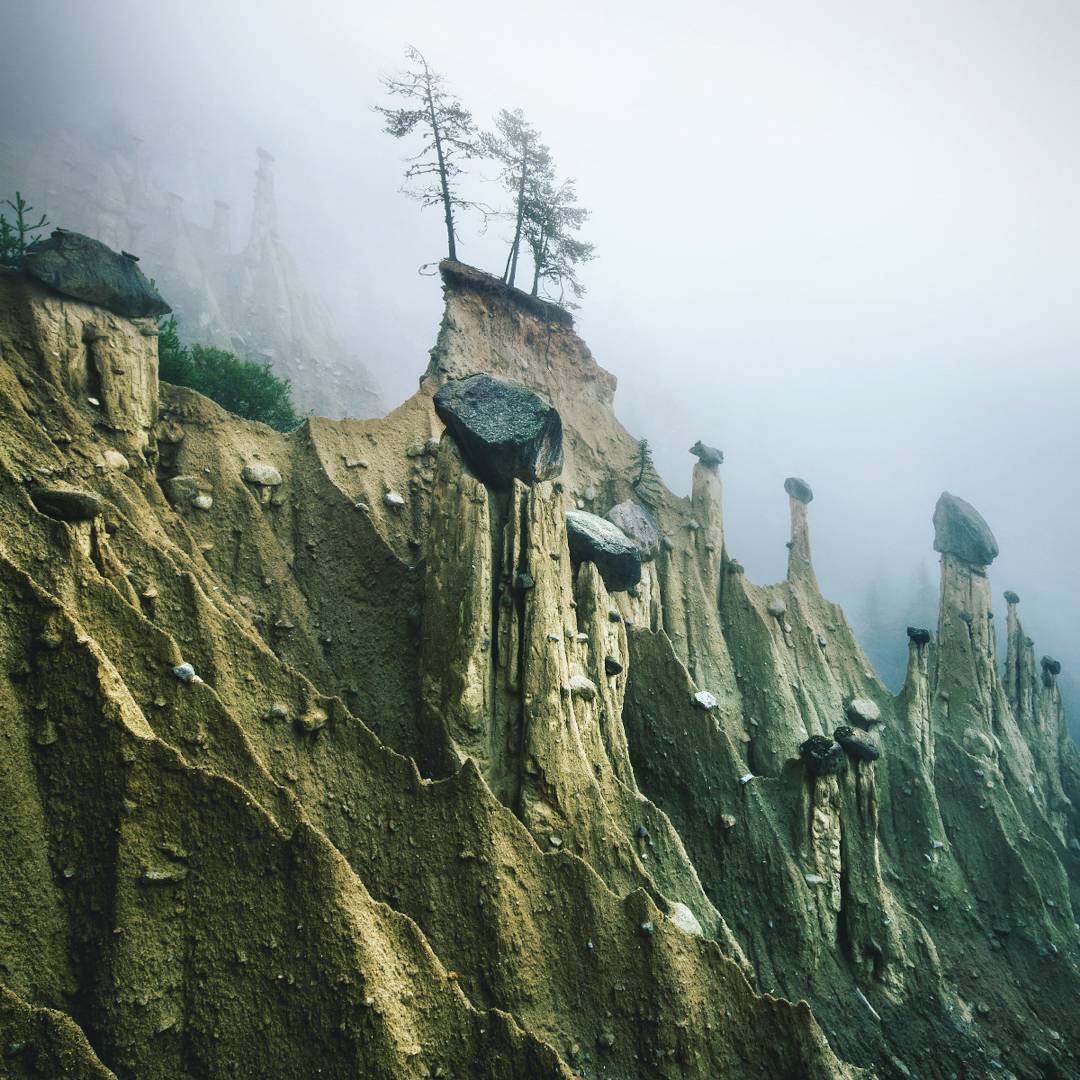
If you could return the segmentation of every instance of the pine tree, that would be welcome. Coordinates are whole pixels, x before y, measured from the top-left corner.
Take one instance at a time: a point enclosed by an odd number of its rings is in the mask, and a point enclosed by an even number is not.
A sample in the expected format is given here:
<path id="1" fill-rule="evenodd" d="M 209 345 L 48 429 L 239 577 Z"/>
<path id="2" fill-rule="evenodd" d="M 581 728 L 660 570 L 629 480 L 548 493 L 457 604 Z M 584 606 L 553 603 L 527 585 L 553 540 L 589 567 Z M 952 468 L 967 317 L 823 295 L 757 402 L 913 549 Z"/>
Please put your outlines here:
<path id="1" fill-rule="evenodd" d="M 383 79 L 383 85 L 391 96 L 402 97 L 410 103 L 402 108 L 374 107 L 385 119 L 384 131 L 396 138 L 404 138 L 419 130 L 423 145 L 418 153 L 406 159 L 410 163 L 405 173 L 405 192 L 424 206 L 442 205 L 447 235 L 448 258 L 457 260 L 454 210 L 480 206 L 459 196 L 457 180 L 463 174 L 458 160 L 476 157 L 481 153 L 478 133 L 471 115 L 458 99 L 444 88 L 444 78 L 430 68 L 424 56 L 411 46 L 406 49 L 406 58 L 414 64 L 412 68 Z M 419 186 L 409 189 L 414 181 Z"/>
<path id="2" fill-rule="evenodd" d="M 8 221 L 4 215 L 0 213 L 0 263 L 14 263 L 23 256 L 31 243 L 37 238 L 34 234 L 50 224 L 43 213 L 35 224 L 30 222 L 30 215 L 34 208 L 23 200 L 21 193 L 17 191 L 14 200 L 4 200 L 3 205 L 8 207 L 15 213 L 14 223 Z"/>
<path id="3" fill-rule="evenodd" d="M 541 283 L 548 282 L 558 288 L 558 296 L 551 297 L 564 306 L 576 306 L 564 300 L 567 291 L 578 300 L 586 291 L 576 276 L 578 265 L 594 258 L 594 246 L 571 235 L 580 230 L 590 215 L 589 211 L 577 205 L 576 189 L 573 179 L 557 183 L 549 175 L 536 178 L 527 188 L 522 228 L 533 258 L 534 274 L 531 292 L 533 296 L 538 296 Z"/>
<path id="4" fill-rule="evenodd" d="M 647 439 L 643 438 L 638 443 L 628 470 L 627 479 L 637 498 L 648 507 L 653 508 L 662 500 L 663 484 L 654 464 L 652 448 Z"/>

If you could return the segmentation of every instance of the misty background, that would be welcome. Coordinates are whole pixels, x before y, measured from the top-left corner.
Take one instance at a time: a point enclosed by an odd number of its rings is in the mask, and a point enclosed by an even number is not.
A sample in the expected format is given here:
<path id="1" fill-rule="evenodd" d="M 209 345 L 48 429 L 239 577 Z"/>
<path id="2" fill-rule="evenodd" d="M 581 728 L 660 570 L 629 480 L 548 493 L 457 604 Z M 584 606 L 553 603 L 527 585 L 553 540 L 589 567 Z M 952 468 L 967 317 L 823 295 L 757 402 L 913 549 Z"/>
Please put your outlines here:
<path id="1" fill-rule="evenodd" d="M 727 545 L 758 582 L 783 577 L 788 526 L 784 476 L 803 475 L 815 488 L 810 535 L 823 592 L 841 603 L 890 682 L 904 661 L 907 624 L 935 622 L 937 569 L 930 515 L 943 488 L 973 502 L 994 529 L 1002 552 L 990 571 L 1004 626 L 1003 589 L 1018 591 L 1025 628 L 1041 653 L 1058 656 L 1074 733 L 1080 711 L 1077 536 L 1078 266 L 1080 259 L 1080 10 L 1072 2 L 789 2 L 454 3 L 139 3 L 134 0 L 0 2 L 7 47 L 0 75 L 0 151 L 65 128 L 101 142 L 140 135 L 157 185 L 184 195 L 186 214 L 209 223 L 215 198 L 235 206 L 234 243 L 243 244 L 257 144 L 274 153 L 280 232 L 313 286 L 330 304 L 345 342 L 372 370 L 387 408 L 414 392 L 442 315 L 439 281 L 417 271 L 445 254 L 441 217 L 399 194 L 407 145 L 385 136 L 371 105 L 384 100 L 378 78 L 402 67 L 405 43 L 417 45 L 485 127 L 499 108 L 522 108 L 593 215 L 582 236 L 598 246 L 576 325 L 599 362 L 619 378 L 616 411 L 627 428 L 654 444 L 658 468 L 672 490 L 688 494 L 695 439 L 723 448 Z M 461 218 L 459 257 L 499 274 L 510 228 Z M 469 192 L 504 204 L 493 163 L 475 162 Z M 17 176 L 20 162 L 0 160 L 0 173 Z M 47 194 L 22 192 L 47 211 Z"/>

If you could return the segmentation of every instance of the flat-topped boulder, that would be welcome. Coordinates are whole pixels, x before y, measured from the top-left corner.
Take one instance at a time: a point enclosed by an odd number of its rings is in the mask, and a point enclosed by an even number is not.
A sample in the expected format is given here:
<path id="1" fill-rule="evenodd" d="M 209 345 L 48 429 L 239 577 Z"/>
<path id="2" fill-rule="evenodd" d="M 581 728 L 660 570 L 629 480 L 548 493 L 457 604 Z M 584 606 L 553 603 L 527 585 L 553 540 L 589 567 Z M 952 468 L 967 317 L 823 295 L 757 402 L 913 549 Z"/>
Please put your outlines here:
<path id="1" fill-rule="evenodd" d="M 566 513 L 567 538 L 571 557 L 575 564 L 590 562 L 595 564 L 609 592 L 625 591 L 641 581 L 641 554 L 637 544 L 615 525 L 606 519 L 584 511 L 571 510 Z"/>
<path id="2" fill-rule="evenodd" d="M 803 479 L 796 477 L 788 477 L 784 482 L 784 489 L 790 497 L 803 504 L 809 504 L 813 499 L 813 492 L 811 486 Z"/>
<path id="3" fill-rule="evenodd" d="M 58 229 L 48 237 L 31 244 L 20 263 L 24 272 L 66 296 L 99 306 L 125 317 L 161 317 L 172 310 L 138 266 L 136 258 L 126 253 L 116 253 L 101 242 L 79 233 Z"/>
<path id="4" fill-rule="evenodd" d="M 974 566 L 987 567 L 999 553 L 997 541 L 985 520 L 973 506 L 962 499 L 944 491 L 936 504 L 933 519 L 935 531 L 934 550 L 944 554 L 950 554 Z"/>
<path id="5" fill-rule="evenodd" d="M 514 478 L 530 484 L 558 477 L 563 468 L 562 423 L 558 411 L 528 387 L 485 374 L 447 381 L 434 395 L 434 406 L 470 467 L 486 485 L 500 489 L 511 488 Z"/>
<path id="6" fill-rule="evenodd" d="M 658 525 L 650 513 L 638 503 L 632 500 L 627 500 L 612 507 L 605 516 L 607 520 L 617 527 L 638 546 L 642 560 L 647 561 L 656 557 L 660 552 L 661 537 Z"/>

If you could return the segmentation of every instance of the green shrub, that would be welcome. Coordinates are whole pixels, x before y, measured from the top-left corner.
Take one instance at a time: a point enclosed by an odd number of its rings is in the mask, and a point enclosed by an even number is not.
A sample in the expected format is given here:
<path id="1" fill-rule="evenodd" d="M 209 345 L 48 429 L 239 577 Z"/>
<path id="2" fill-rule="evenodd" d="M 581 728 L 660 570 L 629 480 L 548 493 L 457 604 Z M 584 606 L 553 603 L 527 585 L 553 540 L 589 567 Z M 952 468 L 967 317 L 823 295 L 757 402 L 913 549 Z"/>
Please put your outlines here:
<path id="1" fill-rule="evenodd" d="M 183 344 L 179 338 L 175 319 L 170 318 L 159 324 L 158 350 L 159 360 L 159 377 L 166 382 L 191 388 L 209 397 L 228 410 L 244 418 L 259 421 L 279 431 L 291 431 L 302 421 L 292 405 L 290 380 L 274 376 L 269 365 L 244 360 L 232 353 L 215 347 Z"/>
<path id="2" fill-rule="evenodd" d="M 17 265 L 29 246 L 38 237 L 34 234 L 50 224 L 43 213 L 37 222 L 32 222 L 30 215 L 33 209 L 22 197 L 17 190 L 14 200 L 4 200 L 0 205 L 8 207 L 15 214 L 13 222 L 9 222 L 3 213 L 0 213 L 0 263 Z"/>

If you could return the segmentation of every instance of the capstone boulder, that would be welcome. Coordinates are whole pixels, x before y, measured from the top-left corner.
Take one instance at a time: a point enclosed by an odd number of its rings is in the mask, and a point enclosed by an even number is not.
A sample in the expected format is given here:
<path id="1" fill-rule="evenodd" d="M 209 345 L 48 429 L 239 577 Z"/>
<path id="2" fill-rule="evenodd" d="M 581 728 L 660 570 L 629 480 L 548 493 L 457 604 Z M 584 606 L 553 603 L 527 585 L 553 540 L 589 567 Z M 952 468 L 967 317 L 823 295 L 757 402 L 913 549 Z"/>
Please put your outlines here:
<path id="1" fill-rule="evenodd" d="M 484 373 L 446 382 L 434 396 L 435 410 L 455 440 L 469 466 L 487 486 L 499 489 L 508 489 L 516 478 L 529 485 L 558 477 L 563 468 L 562 423 L 558 411 L 529 388 Z"/>
<path id="2" fill-rule="evenodd" d="M 101 242 L 79 233 L 57 228 L 50 236 L 31 244 L 21 262 L 22 269 L 28 274 L 66 296 L 100 306 L 124 317 L 161 317 L 172 310 L 139 268 L 135 256 L 116 253 Z"/>
<path id="3" fill-rule="evenodd" d="M 609 592 L 625 591 L 641 581 L 641 555 L 637 544 L 616 526 L 606 519 L 584 511 L 570 510 L 566 514 L 567 537 L 571 557 L 575 564 L 590 562 L 595 564 Z"/>
<path id="4" fill-rule="evenodd" d="M 702 465 L 714 468 L 724 462 L 724 454 L 722 450 L 709 446 L 698 440 L 690 449 L 690 453 L 698 458 Z"/>
<path id="5" fill-rule="evenodd" d="M 951 554 L 971 565 L 979 567 L 988 566 L 1000 552 L 997 541 L 985 520 L 973 506 L 948 492 L 943 492 L 936 505 L 933 517 L 935 531 L 934 550 L 944 554 Z"/>
<path id="6" fill-rule="evenodd" d="M 784 488 L 790 497 L 803 504 L 809 504 L 813 499 L 813 494 L 812 489 L 806 481 L 800 478 L 794 477 L 788 477 L 784 483 Z"/>

